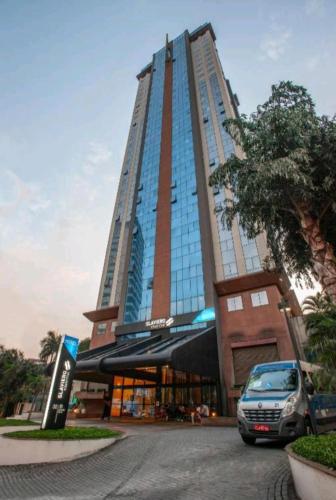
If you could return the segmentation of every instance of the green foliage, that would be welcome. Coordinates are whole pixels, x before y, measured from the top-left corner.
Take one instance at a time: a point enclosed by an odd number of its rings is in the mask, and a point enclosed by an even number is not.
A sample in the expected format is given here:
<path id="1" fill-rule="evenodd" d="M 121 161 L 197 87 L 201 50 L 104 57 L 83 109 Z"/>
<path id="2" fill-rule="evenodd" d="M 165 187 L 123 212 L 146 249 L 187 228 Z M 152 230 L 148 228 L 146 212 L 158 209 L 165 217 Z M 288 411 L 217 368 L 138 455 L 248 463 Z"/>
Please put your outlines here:
<path id="1" fill-rule="evenodd" d="M 42 372 L 43 368 L 29 360 L 25 359 L 23 353 L 15 349 L 6 349 L 0 345 L 0 415 L 9 416 L 13 414 L 14 408 L 17 403 L 27 398 L 41 386 L 43 377 Z"/>
<path id="2" fill-rule="evenodd" d="M 117 438 L 121 436 L 121 432 L 104 428 L 90 427 L 69 427 L 62 429 L 51 429 L 43 430 L 39 429 L 24 431 L 16 431 L 4 434 L 7 437 L 22 439 L 56 440 L 67 440 L 90 439 L 113 438 Z"/>
<path id="3" fill-rule="evenodd" d="M 88 350 L 90 346 L 90 338 L 88 337 L 80 341 L 78 349 L 78 352 L 82 352 Z"/>
<path id="4" fill-rule="evenodd" d="M 42 361 L 50 363 L 54 361 L 56 356 L 61 339 L 61 335 L 54 331 L 48 331 L 46 336 L 40 341 L 41 350 L 39 356 Z"/>
<path id="5" fill-rule="evenodd" d="M 321 365 L 322 369 L 313 374 L 313 381 L 316 389 L 320 392 L 336 392 L 336 306 L 329 297 L 318 292 L 315 296 L 310 296 L 305 299 L 303 303 L 303 311 L 309 313 L 304 316 L 304 319 L 308 335 L 308 342 L 305 349 L 308 360 Z"/>
<path id="6" fill-rule="evenodd" d="M 336 305 L 330 304 L 327 309 L 309 314 L 304 317 L 306 327 L 308 335 L 308 347 L 314 355 L 317 362 L 322 364 L 327 370 L 331 370 L 336 372 Z"/>
<path id="7" fill-rule="evenodd" d="M 230 134 L 245 153 L 245 157 L 231 156 L 224 165 L 220 165 L 210 177 L 210 185 L 224 186 L 232 191 L 234 199 L 228 200 L 223 212 L 223 221 L 230 226 L 235 216 L 239 215 L 239 222 L 251 238 L 265 231 L 275 264 L 280 268 L 285 265 L 290 275 L 295 275 L 299 280 L 304 279 L 306 283 L 310 283 L 310 276 L 313 269 L 311 249 L 303 236 L 301 206 L 308 207 L 308 214 L 318 221 L 322 236 L 336 249 L 336 208 L 335 197 L 336 175 L 336 118 L 317 117 L 312 99 L 304 87 L 295 85 L 291 82 L 282 82 L 273 86 L 270 98 L 249 117 L 243 115 L 237 119 L 226 120 L 225 125 Z"/>
<path id="8" fill-rule="evenodd" d="M 336 392 L 336 370 L 327 369 L 322 367 L 319 371 L 312 374 L 312 378 L 314 386 L 317 392 L 335 394 Z"/>
<path id="9" fill-rule="evenodd" d="M 0 427 L 10 426 L 10 427 L 35 425 L 39 425 L 37 423 L 30 420 L 17 419 L 13 419 L 7 418 L 9 419 L 4 418 L 0 418 Z"/>
<path id="10" fill-rule="evenodd" d="M 328 313 L 328 311 L 333 309 L 333 303 L 329 296 L 319 292 L 314 296 L 307 296 L 304 300 L 302 304 L 302 311 L 305 313 Z"/>
<path id="11" fill-rule="evenodd" d="M 13 413 L 15 405 L 20 401 L 29 399 L 41 389 L 45 381 L 43 373 L 43 367 L 34 363 L 30 360 L 25 359 L 23 353 L 15 349 L 6 349 L 0 345 L 0 415 L 9 416 Z"/>
<path id="12" fill-rule="evenodd" d="M 336 434 L 326 434 L 328 435 L 312 436 L 307 436 L 299 438 L 293 443 L 292 448 L 295 453 L 307 459 L 321 464 L 331 468 L 336 469 Z"/>

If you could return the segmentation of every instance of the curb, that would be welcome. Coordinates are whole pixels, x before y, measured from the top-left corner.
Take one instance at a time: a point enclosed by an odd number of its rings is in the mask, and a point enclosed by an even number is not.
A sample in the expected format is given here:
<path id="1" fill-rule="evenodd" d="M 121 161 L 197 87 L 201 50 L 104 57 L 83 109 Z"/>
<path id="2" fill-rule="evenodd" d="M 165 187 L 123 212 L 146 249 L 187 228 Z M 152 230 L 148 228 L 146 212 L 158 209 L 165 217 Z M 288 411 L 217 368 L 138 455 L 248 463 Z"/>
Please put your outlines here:
<path id="1" fill-rule="evenodd" d="M 92 456 L 105 451 L 117 443 L 117 442 L 127 438 L 129 436 L 124 433 L 122 436 L 115 438 L 110 438 L 111 442 L 104 445 L 94 450 L 80 453 L 67 458 L 62 458 L 58 460 L 53 460 L 41 462 L 24 463 L 12 464 L 0 464 L 0 469 L 4 469 L 8 470 L 13 469 L 28 467 L 36 467 L 49 465 L 53 465 L 71 462 Z M 56 440 L 45 440 L 47 442 L 54 441 Z M 89 441 L 87 440 L 77 440 L 80 441 Z M 15 439 L 13 438 L 6 438 L 9 439 Z"/>

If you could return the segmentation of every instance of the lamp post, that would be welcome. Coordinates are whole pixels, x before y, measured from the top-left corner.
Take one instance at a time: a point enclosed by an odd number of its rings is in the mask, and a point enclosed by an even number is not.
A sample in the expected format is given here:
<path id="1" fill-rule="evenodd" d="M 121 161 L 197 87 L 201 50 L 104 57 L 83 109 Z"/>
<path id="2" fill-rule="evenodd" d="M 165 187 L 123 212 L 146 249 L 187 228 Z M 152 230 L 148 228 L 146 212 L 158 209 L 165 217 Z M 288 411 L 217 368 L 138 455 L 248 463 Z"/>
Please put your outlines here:
<path id="1" fill-rule="evenodd" d="M 285 317 L 289 333 L 294 351 L 295 357 L 296 362 L 302 384 L 302 390 L 307 402 L 309 413 L 313 434 L 317 435 L 318 434 L 315 416 L 315 413 L 310 400 L 309 395 L 306 388 L 303 374 L 300 361 L 300 355 L 296 337 L 290 320 L 289 314 L 291 311 L 287 300 L 283 296 L 278 306 L 279 310 L 284 312 Z"/>

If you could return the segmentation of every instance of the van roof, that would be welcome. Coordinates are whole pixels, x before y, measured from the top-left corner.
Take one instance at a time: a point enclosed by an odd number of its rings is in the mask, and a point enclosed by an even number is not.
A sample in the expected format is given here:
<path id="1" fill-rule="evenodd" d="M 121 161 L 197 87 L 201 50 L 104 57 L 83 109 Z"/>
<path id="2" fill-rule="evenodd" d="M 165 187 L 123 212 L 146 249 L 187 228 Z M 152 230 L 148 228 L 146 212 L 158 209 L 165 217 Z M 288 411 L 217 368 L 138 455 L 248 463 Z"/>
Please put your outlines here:
<path id="1" fill-rule="evenodd" d="M 266 368 L 275 369 L 273 368 L 286 369 L 297 368 L 297 364 L 296 360 L 283 360 L 279 361 L 259 364 L 258 364 L 253 367 L 252 372 L 255 372 L 261 370 L 265 370 Z M 301 369 L 305 371 L 312 372 L 319 370 L 320 368 L 318 365 L 312 364 L 302 360 L 300 360 Z"/>

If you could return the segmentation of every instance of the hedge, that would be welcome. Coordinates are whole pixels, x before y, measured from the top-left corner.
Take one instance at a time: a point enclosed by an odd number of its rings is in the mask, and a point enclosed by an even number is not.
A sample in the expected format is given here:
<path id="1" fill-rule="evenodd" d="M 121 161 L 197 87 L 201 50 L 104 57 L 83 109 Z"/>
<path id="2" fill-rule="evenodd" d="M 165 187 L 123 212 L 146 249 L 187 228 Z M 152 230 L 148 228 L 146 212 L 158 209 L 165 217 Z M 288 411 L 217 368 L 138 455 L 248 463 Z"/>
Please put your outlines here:
<path id="1" fill-rule="evenodd" d="M 90 427 L 68 427 L 63 429 L 51 429 L 43 430 L 39 429 L 22 431 L 15 431 L 4 434 L 4 436 L 12 438 L 21 439 L 52 440 L 75 440 L 90 439 L 113 438 L 121 437 L 121 432 L 104 428 Z"/>
<path id="2" fill-rule="evenodd" d="M 334 432 L 333 434 L 329 434 L 317 436 L 307 436 L 297 439 L 292 446 L 293 451 L 298 455 L 310 460 L 321 464 L 333 469 L 336 469 L 336 435 Z"/>

